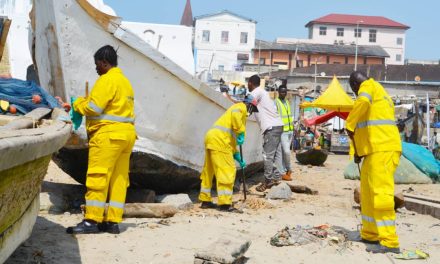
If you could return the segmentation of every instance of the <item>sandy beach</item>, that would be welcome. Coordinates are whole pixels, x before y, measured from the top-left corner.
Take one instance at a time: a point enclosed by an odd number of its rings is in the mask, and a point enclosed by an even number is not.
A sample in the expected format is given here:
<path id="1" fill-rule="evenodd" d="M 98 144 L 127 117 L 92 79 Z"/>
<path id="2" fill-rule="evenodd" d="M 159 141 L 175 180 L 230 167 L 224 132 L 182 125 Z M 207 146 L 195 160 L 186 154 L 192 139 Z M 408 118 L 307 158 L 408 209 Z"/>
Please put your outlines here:
<path id="1" fill-rule="evenodd" d="M 248 264 L 259 263 L 400 263 L 408 262 L 394 259 L 393 255 L 371 254 L 365 251 L 366 246 L 362 243 L 350 241 L 344 244 L 331 245 L 324 241 L 301 246 L 274 247 L 270 245 L 270 238 L 286 226 L 315 226 L 326 224 L 344 228 L 350 236 L 355 236 L 360 223 L 360 214 L 358 205 L 353 201 L 353 189 L 359 185 L 358 181 L 344 180 L 342 171 L 348 160 L 348 156 L 338 155 L 330 155 L 324 167 L 311 167 L 294 164 L 294 184 L 305 185 L 320 192 L 316 196 L 294 193 L 290 201 L 267 201 L 252 188 L 248 200 L 261 204 L 266 202 L 268 208 L 254 209 L 244 208 L 244 214 L 233 214 L 223 213 L 216 210 L 201 210 L 196 202 L 193 210 L 180 212 L 173 217 L 165 220 L 157 219 L 126 219 L 121 225 L 122 233 L 118 235 L 105 234 L 72 236 L 65 233 L 65 228 L 82 220 L 82 215 L 66 213 L 58 215 L 41 213 L 34 228 L 31 238 L 20 247 L 6 263 L 146 263 L 150 264 L 169 263 L 187 264 L 194 263 L 194 253 L 206 247 L 222 236 L 250 239 L 252 243 L 246 255 Z M 412 260 L 407 263 L 438 263 L 440 258 L 440 220 L 402 209 L 397 214 L 397 227 L 402 249 L 420 249 L 430 254 L 429 260 Z M 407 190 L 411 187 L 414 193 L 440 197 L 440 185 L 397 185 L 396 190 Z M 75 182 L 52 163 L 45 180 L 61 184 Z M 235 194 L 234 199 L 241 206 L 242 194 Z M 250 179 L 251 184 L 256 182 L 261 174 Z M 189 195 L 195 200 L 198 194 L 194 192 Z"/>

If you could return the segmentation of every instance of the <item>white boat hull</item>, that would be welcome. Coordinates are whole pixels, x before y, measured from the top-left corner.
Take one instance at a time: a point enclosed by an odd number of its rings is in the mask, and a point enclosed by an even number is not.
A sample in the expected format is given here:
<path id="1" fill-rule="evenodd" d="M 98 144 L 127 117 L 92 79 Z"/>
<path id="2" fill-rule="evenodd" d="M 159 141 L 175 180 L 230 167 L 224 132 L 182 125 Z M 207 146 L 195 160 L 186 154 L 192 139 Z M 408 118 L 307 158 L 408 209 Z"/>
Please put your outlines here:
<path id="1" fill-rule="evenodd" d="M 118 49 L 119 66 L 131 82 L 135 92 L 136 127 L 139 138 L 135 145 L 134 152 L 149 157 L 145 162 L 151 162 L 151 157 L 162 162 L 155 164 L 145 164 L 146 169 L 137 171 L 146 175 L 162 177 L 161 171 L 167 171 L 162 166 L 173 167 L 172 174 L 178 173 L 180 167 L 188 170 L 191 178 L 196 179 L 204 161 L 204 135 L 231 104 L 227 99 L 198 80 L 134 34 L 120 27 L 120 19 L 103 14 L 92 6 L 85 0 L 35 0 L 35 27 L 36 45 L 35 56 L 41 85 L 54 94 L 66 99 L 71 97 L 85 95 L 85 81 L 92 83 L 97 79 L 93 57 L 95 51 L 105 45 L 111 45 Z M 262 150 L 261 137 L 257 123 L 252 118 L 247 125 L 247 142 L 244 148 L 244 156 L 249 165 L 260 163 Z M 137 169 L 137 165 L 133 164 L 132 172 Z M 136 164 L 142 164 L 142 160 Z"/>

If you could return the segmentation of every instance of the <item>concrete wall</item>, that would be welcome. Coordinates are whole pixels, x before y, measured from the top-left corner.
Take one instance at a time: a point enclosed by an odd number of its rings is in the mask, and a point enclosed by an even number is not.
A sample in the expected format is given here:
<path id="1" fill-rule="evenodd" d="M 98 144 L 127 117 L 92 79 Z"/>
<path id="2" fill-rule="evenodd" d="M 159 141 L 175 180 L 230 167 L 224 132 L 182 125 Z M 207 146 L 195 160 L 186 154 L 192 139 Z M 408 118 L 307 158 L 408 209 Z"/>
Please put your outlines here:
<path id="1" fill-rule="evenodd" d="M 194 42 L 196 52 L 196 72 L 200 72 L 204 70 L 208 70 L 212 59 L 211 70 L 218 70 L 219 66 L 223 66 L 224 70 L 228 71 L 235 70 L 235 66 L 237 65 L 237 54 L 248 54 L 248 62 L 252 62 L 252 52 L 251 52 L 255 45 L 255 23 L 229 14 L 223 14 L 204 18 L 196 20 Z M 246 44 L 240 43 L 241 32 L 248 32 L 248 39 Z M 229 31 L 229 41 L 226 43 L 222 43 L 222 31 Z M 203 31 L 206 30 L 210 31 L 209 42 L 203 40 Z"/>

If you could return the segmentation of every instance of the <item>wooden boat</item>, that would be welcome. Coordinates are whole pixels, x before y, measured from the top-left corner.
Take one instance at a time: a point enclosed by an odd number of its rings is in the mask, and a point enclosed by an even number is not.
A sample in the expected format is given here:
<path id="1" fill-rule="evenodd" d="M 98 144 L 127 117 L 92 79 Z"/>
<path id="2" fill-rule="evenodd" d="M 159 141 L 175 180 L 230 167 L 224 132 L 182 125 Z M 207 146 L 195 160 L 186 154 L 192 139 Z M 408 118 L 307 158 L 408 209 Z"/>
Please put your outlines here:
<path id="1" fill-rule="evenodd" d="M 42 126 L 38 128 L 22 129 L 16 130 L 24 123 L 34 122 L 35 121 L 26 117 L 17 120 L 9 117 L 0 116 L 0 151 L 1 155 L 0 164 L 0 263 L 2 263 L 14 252 L 17 247 L 29 237 L 39 212 L 39 196 L 41 183 L 47 171 L 52 154 L 60 149 L 66 142 L 70 136 L 71 130 L 71 125 L 57 119 L 63 114 L 61 110 L 53 110 L 51 120 L 44 122 Z"/>
<path id="2" fill-rule="evenodd" d="M 328 151 L 323 149 L 318 149 L 313 148 L 309 149 L 301 150 L 300 152 L 296 153 L 296 158 L 298 162 L 304 165 L 308 165 L 319 166 L 323 165 L 327 159 L 328 153 Z"/>
<path id="3" fill-rule="evenodd" d="M 53 95 L 60 96 L 66 101 L 72 96 L 83 96 L 86 82 L 94 83 L 97 78 L 93 57 L 94 52 L 103 45 L 111 45 L 118 49 L 119 66 L 131 82 L 135 92 L 136 127 L 138 135 L 131 160 L 130 175 L 131 185 L 145 187 L 161 192 L 177 192 L 186 190 L 199 186 L 199 176 L 204 160 L 204 135 L 231 104 L 226 98 L 191 75 L 136 35 L 120 26 L 121 18 L 108 15 L 96 9 L 86 0 L 34 0 L 33 20 L 35 41 L 35 57 L 41 85 L 50 91 Z M 60 151 L 55 160 L 62 169 L 80 182 L 84 182 L 87 165 L 87 151 L 86 138 L 82 132 L 81 140 L 67 146 Z M 262 151 L 261 137 L 258 126 L 254 119 L 249 119 L 247 126 L 247 133 L 244 154 L 250 171 L 262 168 Z"/>

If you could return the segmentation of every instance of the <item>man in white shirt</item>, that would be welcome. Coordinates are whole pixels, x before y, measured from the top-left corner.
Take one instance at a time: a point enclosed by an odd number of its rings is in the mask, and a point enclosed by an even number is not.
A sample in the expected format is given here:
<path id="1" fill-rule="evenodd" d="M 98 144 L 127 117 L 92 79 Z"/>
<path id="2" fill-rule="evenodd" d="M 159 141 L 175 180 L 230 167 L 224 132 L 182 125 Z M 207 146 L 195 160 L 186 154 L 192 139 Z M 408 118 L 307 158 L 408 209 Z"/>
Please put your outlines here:
<path id="1" fill-rule="evenodd" d="M 249 78 L 248 87 L 251 94 L 257 102 L 258 113 L 255 115 L 263 135 L 263 147 L 264 171 L 265 181 L 260 184 L 256 189 L 257 191 L 262 192 L 277 184 L 281 179 L 281 174 L 279 170 L 276 166 L 276 164 L 281 164 L 281 145 L 280 143 L 284 125 L 278 113 L 275 102 L 270 97 L 266 90 L 260 87 L 260 79 L 258 75 L 254 75 Z"/>

